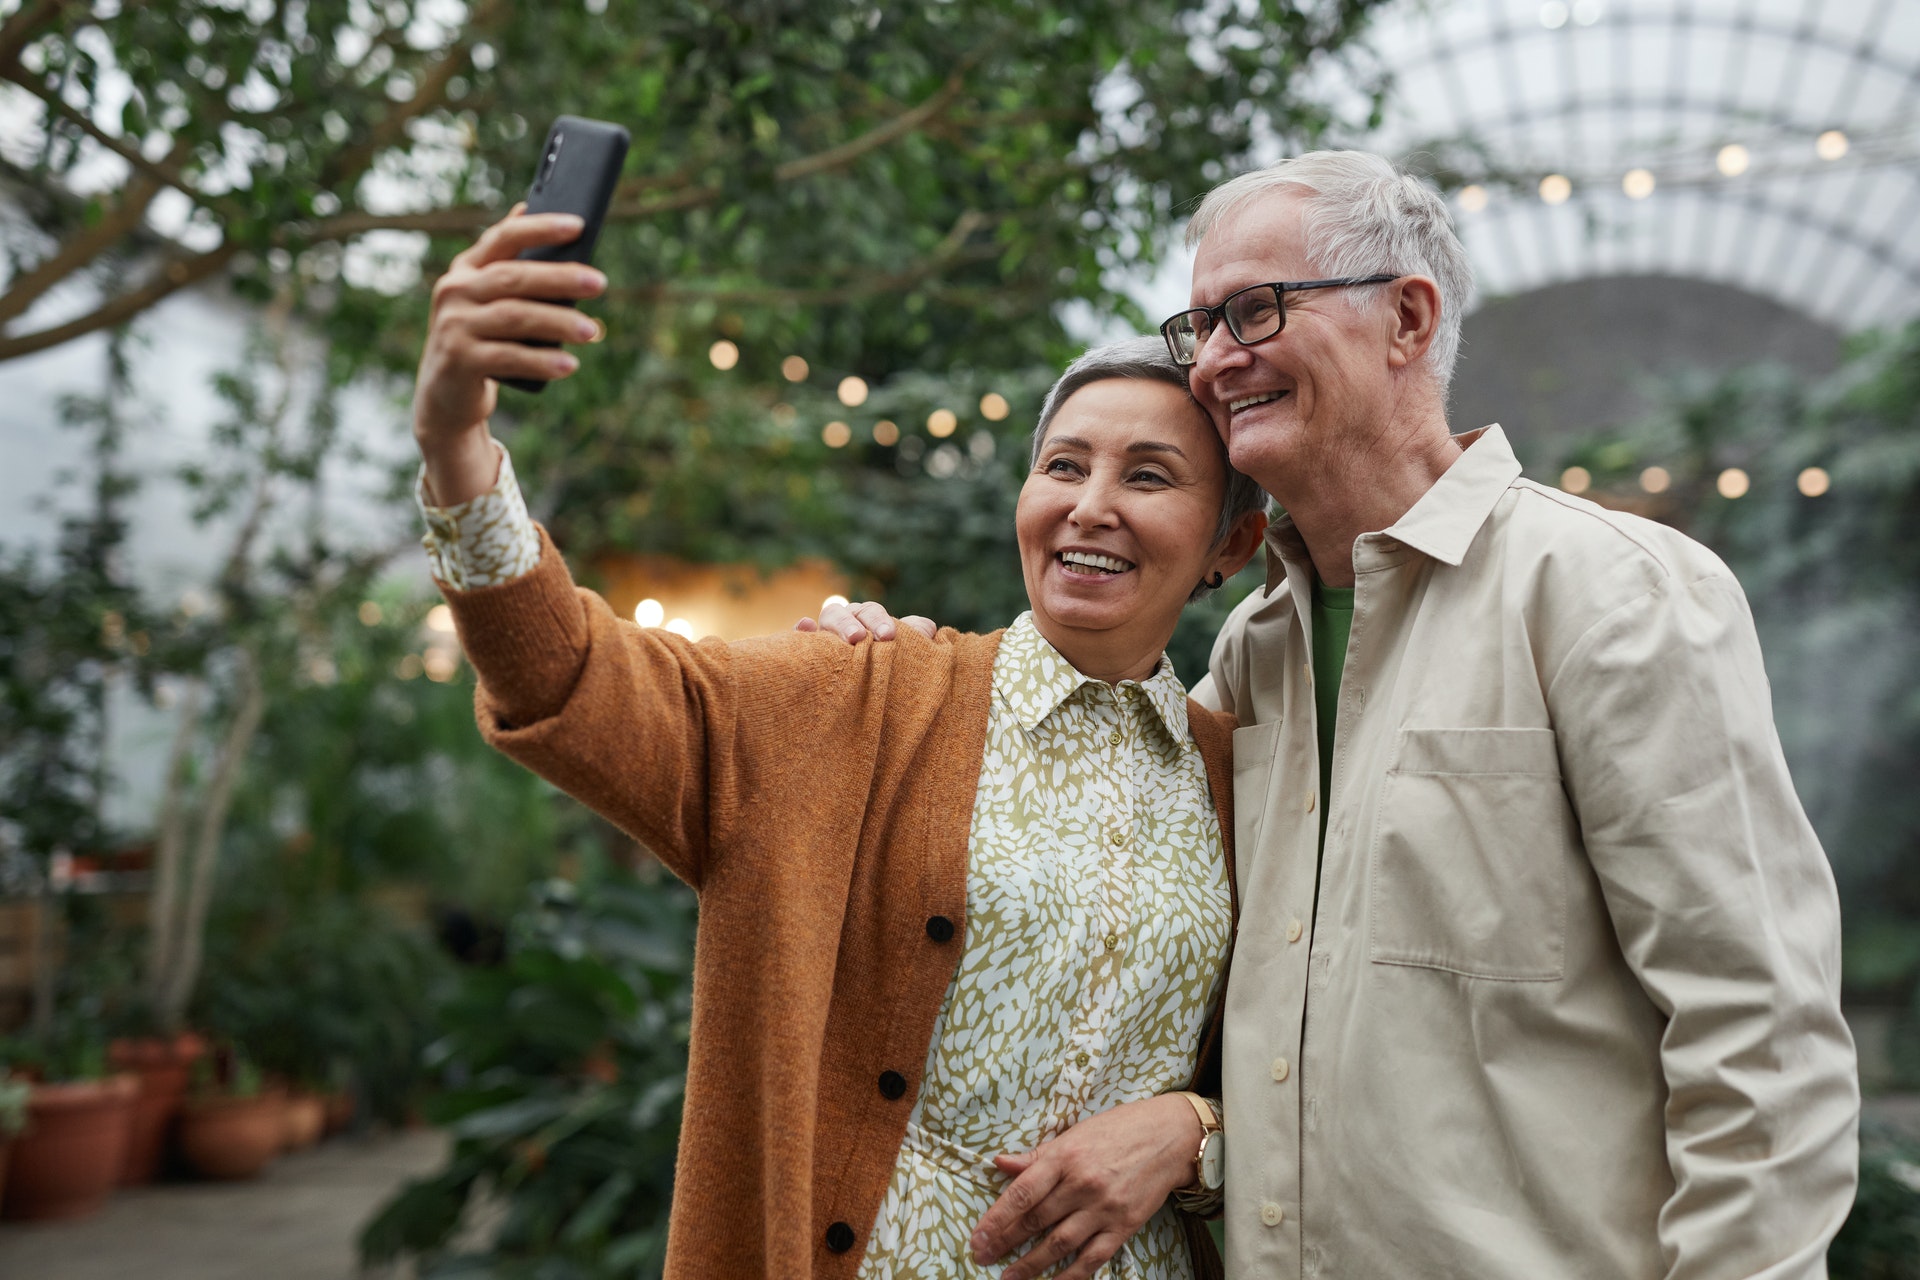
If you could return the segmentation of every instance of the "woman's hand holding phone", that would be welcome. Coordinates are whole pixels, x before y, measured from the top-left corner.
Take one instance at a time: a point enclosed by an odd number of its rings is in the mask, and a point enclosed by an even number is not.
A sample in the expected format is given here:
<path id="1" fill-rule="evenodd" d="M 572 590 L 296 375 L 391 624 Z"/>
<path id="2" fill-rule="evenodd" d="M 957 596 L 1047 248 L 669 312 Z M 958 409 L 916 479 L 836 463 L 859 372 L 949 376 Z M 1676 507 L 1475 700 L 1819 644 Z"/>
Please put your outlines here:
<path id="1" fill-rule="evenodd" d="M 486 427 L 497 402 L 499 380 L 509 378 L 549 381 L 571 376 L 579 361 L 561 348 L 526 346 L 527 339 L 559 344 L 596 342 L 605 334 L 598 321 L 554 300 L 578 301 L 599 296 L 608 284 L 602 272 L 584 264 L 520 259 L 522 251 L 567 244 L 581 236 L 585 221 L 574 214 L 522 214 L 522 204 L 458 256 L 433 288 L 428 331 L 416 384 L 413 433 L 427 468 L 428 485 L 438 506 L 457 505 L 489 490 L 498 476 L 497 455 Z"/>

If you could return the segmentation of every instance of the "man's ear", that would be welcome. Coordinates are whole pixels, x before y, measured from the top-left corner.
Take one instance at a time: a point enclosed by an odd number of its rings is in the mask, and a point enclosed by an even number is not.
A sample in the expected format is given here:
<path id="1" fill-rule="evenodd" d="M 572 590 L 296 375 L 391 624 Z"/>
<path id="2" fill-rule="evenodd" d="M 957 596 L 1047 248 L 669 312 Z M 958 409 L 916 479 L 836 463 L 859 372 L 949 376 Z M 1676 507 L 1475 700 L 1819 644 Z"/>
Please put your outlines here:
<path id="1" fill-rule="evenodd" d="M 1388 355 L 1390 366 L 1397 369 L 1411 366 L 1423 357 L 1437 335 L 1442 309 L 1442 302 L 1438 286 L 1431 278 L 1421 275 L 1409 275 L 1387 286 L 1393 293 L 1393 316 Z"/>
<path id="2" fill-rule="evenodd" d="M 1264 511 L 1254 511 L 1244 515 L 1234 523 L 1216 554 L 1207 575 L 1218 572 L 1229 579 L 1247 565 L 1261 545 L 1268 518 Z"/>

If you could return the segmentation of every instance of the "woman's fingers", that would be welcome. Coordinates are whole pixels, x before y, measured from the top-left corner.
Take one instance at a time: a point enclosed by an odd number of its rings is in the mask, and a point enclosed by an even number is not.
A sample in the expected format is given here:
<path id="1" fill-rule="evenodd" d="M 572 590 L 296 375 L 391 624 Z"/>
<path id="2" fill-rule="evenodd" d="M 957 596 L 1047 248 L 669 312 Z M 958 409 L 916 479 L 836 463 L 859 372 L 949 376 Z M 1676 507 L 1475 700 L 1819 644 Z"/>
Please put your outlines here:
<path id="1" fill-rule="evenodd" d="M 1042 1152 L 1034 1152 L 1032 1164 L 1012 1182 L 983 1216 L 969 1240 L 976 1263 L 985 1265 L 999 1259 L 1019 1244 L 1040 1235 L 1065 1215 L 1068 1206 L 1053 1205 L 1050 1212 L 1046 1203 L 1060 1182 L 1060 1171 L 1055 1162 L 1040 1157 Z"/>
<path id="2" fill-rule="evenodd" d="M 472 370 L 497 381 L 512 378 L 553 381 L 569 376 L 579 368 L 578 359 L 567 352 L 551 348 L 531 347 L 519 342 L 482 342 L 474 346 L 469 364 Z"/>
<path id="3" fill-rule="evenodd" d="M 582 264 L 512 259 L 451 271 L 435 286 L 435 300 L 440 306 L 456 299 L 473 304 L 486 304 L 501 299 L 520 299 L 581 301 L 595 297 L 605 290 L 606 277 L 596 269 Z"/>
<path id="4" fill-rule="evenodd" d="M 1095 1224 L 1088 1214 L 1074 1213 L 1065 1217 L 1039 1240 L 1031 1250 L 1006 1267 L 1002 1274 L 1002 1280 L 1033 1280 L 1088 1246 L 1094 1234 Z M 1088 1268 L 1083 1274 L 1090 1276 L 1094 1268 Z M 1105 1261 L 1103 1256 L 1093 1267 Z"/>
<path id="5" fill-rule="evenodd" d="M 823 607 L 818 622 L 820 629 L 833 633 L 849 644 L 857 644 L 866 639 L 869 633 L 852 606 L 837 603 Z"/>
<path id="6" fill-rule="evenodd" d="M 1059 1275 L 1055 1280 L 1090 1280 L 1097 1270 L 1116 1255 L 1126 1238 L 1111 1232 L 1097 1232 L 1080 1247 L 1073 1264 Z"/>
<path id="7" fill-rule="evenodd" d="M 527 249 L 564 245 L 578 239 L 585 227 L 584 220 L 577 215 L 568 213 L 527 214 L 515 212 L 486 229 L 473 245 L 454 258 L 454 265 L 478 268 L 497 261 L 514 258 Z"/>

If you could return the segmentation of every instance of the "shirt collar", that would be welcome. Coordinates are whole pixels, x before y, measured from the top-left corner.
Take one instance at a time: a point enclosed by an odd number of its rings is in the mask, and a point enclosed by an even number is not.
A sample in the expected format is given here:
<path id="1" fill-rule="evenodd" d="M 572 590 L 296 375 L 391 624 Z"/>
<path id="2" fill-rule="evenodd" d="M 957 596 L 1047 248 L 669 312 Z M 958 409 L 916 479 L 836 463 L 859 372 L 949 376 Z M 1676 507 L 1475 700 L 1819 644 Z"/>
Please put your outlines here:
<path id="1" fill-rule="evenodd" d="M 1032 732 L 1082 686 L 1101 683 L 1082 674 L 1044 638 L 1027 611 L 1013 622 L 1002 638 L 996 669 L 996 692 L 1025 729 Z M 1168 657 L 1163 652 L 1149 678 L 1138 682 L 1147 702 L 1176 743 L 1188 740 L 1187 696 Z"/>
<path id="2" fill-rule="evenodd" d="M 1385 531 L 1384 535 L 1450 566 L 1458 566 L 1501 497 L 1523 471 L 1500 426 L 1495 424 L 1454 437 L 1464 447 L 1461 455 L 1402 517 Z M 1305 562 L 1309 552 L 1290 518 L 1282 516 L 1267 528 L 1267 595 L 1286 579 L 1285 561 Z"/>

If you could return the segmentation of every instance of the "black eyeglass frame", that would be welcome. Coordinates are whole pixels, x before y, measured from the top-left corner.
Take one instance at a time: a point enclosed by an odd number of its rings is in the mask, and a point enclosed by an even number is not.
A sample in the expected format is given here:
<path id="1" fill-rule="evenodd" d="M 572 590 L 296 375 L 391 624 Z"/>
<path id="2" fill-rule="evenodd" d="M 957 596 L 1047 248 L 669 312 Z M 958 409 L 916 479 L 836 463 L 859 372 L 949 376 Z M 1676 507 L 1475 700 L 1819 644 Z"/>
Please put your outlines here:
<path id="1" fill-rule="evenodd" d="M 1196 364 L 1200 342 L 1196 342 L 1192 357 L 1183 358 L 1170 327 L 1183 318 L 1203 314 L 1209 322 L 1209 334 L 1223 323 L 1238 344 L 1247 345 L 1267 339 L 1282 331 L 1286 323 L 1285 295 L 1290 291 L 1356 286 L 1392 282 L 1403 277 L 1390 273 L 1379 273 L 1368 276 L 1353 276 L 1310 281 L 1270 282 L 1248 286 L 1231 294 L 1220 304 L 1211 308 L 1190 308 L 1176 313 L 1160 324 L 1159 330 L 1175 363 L 1185 368 Z M 1237 324 L 1228 313 L 1228 308 L 1238 297 L 1262 289 L 1274 289 L 1278 319 L 1273 331 L 1249 338 L 1242 335 Z"/>

